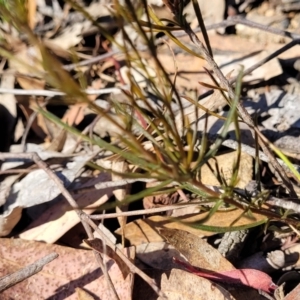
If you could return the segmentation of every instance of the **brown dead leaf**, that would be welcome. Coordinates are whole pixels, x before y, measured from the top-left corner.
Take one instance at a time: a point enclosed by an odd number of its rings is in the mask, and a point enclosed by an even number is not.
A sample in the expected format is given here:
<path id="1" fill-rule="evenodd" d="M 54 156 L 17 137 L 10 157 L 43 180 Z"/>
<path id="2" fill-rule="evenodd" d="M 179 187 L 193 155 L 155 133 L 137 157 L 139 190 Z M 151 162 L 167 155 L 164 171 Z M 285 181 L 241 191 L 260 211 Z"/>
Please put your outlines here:
<path id="1" fill-rule="evenodd" d="M 167 299 L 174 300 L 190 299 L 205 300 L 231 300 L 235 299 L 230 293 L 220 286 L 208 280 L 194 275 L 179 269 L 172 269 L 168 278 L 166 274 L 162 274 L 161 284 L 161 288 L 167 297 Z M 164 299 L 160 297 L 157 299 L 161 300 Z"/>
<path id="2" fill-rule="evenodd" d="M 204 240 L 195 235 L 185 231 L 172 229 L 162 229 L 158 232 L 166 239 L 168 243 L 172 245 L 181 253 L 185 256 L 191 265 L 197 266 L 206 269 L 217 271 L 223 271 L 230 270 L 234 269 L 233 265 L 226 259 L 221 255 L 219 251 L 211 246 Z"/>
<path id="3" fill-rule="evenodd" d="M 160 53 L 157 55 L 162 64 L 165 69 L 170 75 L 170 79 L 173 81 L 174 79 L 176 67 L 178 68 L 177 70 L 176 85 L 179 89 L 180 92 L 184 89 L 191 89 L 201 91 L 204 89 L 198 84 L 199 80 L 207 81 L 206 74 L 204 74 L 203 66 L 207 63 L 203 60 L 188 54 L 182 53 L 178 53 L 176 56 L 176 66 L 174 65 L 174 61 L 173 57 L 168 50 L 164 53 Z M 155 63 L 153 59 L 149 59 L 149 63 L 155 70 Z"/>
<path id="4" fill-rule="evenodd" d="M 158 233 L 158 228 L 167 228 L 184 230 L 200 237 L 214 235 L 216 232 L 206 231 L 192 227 L 164 216 L 152 216 L 145 219 L 139 219 L 126 225 L 125 232 L 125 238 L 130 241 L 131 245 L 138 245 L 143 243 L 156 242 L 164 241 Z M 229 212 L 217 212 L 208 220 L 200 224 L 203 225 L 221 227 L 228 227 L 244 212 L 238 208 Z M 209 213 L 193 214 L 179 219 L 187 223 L 194 223 L 201 222 Z M 254 221 L 245 217 L 241 217 L 233 226 L 241 226 L 253 223 Z M 256 222 L 267 219 L 263 216 L 258 214 L 253 214 Z M 121 235 L 120 228 L 114 232 Z"/>
<path id="5" fill-rule="evenodd" d="M 144 243 L 157 242 L 161 242 L 164 240 L 163 239 L 158 233 L 152 225 L 150 224 L 148 219 L 139 219 L 137 220 L 126 224 L 125 229 L 125 237 L 128 241 L 129 240 L 131 245 L 139 245 Z M 122 231 L 121 228 L 120 228 L 115 231 L 116 234 L 122 235 Z"/>
<path id="6" fill-rule="evenodd" d="M 41 79 L 39 79 L 44 70 L 41 63 L 42 58 L 39 50 L 37 47 L 31 46 L 27 47 L 25 43 L 18 47 L 18 51 L 14 55 L 9 61 L 10 68 L 15 70 L 21 74 L 30 74 L 30 77 L 26 77 L 22 76 L 17 77 L 17 81 L 23 89 L 44 89 L 45 81 Z"/>
<path id="7" fill-rule="evenodd" d="M 213 214 L 207 221 L 202 221 L 208 216 L 208 212 L 200 214 L 195 214 L 183 217 L 179 219 L 185 223 L 176 222 L 167 217 L 161 216 L 153 216 L 148 219 L 152 226 L 166 228 L 179 229 L 195 234 L 198 236 L 210 236 L 216 233 L 215 232 L 207 231 L 190 227 L 187 223 L 191 223 L 192 226 L 198 223 L 202 225 L 220 227 L 222 228 L 232 226 L 233 228 L 250 224 L 254 222 L 262 221 L 267 219 L 266 217 L 258 214 L 253 213 L 253 217 L 255 220 L 248 218 L 244 216 L 240 218 L 239 217 L 243 214 L 243 210 L 239 209 L 236 209 L 229 212 L 225 211 L 224 212 L 220 211 Z M 236 221 L 239 218 L 239 220 L 232 225 L 232 222 Z"/>
<path id="8" fill-rule="evenodd" d="M 23 232 L 19 236 L 24 239 L 42 241 L 49 243 L 53 243 L 59 239 L 66 232 L 80 221 L 75 211 L 71 209 L 71 208 L 66 201 L 60 201 L 43 213 Z M 106 202 L 112 194 L 113 188 L 107 188 L 109 189 L 97 190 L 92 190 L 88 192 L 85 192 L 84 197 L 80 192 L 73 197 L 80 207 L 86 208 L 84 211 L 88 214 L 90 214 L 97 209 L 97 207 Z M 102 173 L 97 178 L 90 181 L 90 184 L 106 181 L 110 179 L 110 175 Z M 85 185 L 89 185 L 89 183 L 85 181 Z"/>
<path id="9" fill-rule="evenodd" d="M 171 205 L 179 202 L 180 196 L 178 192 L 176 190 L 176 192 L 169 194 L 161 194 L 152 196 L 152 195 L 144 197 L 143 200 L 143 207 L 146 209 L 148 209 L 156 207 L 162 205 Z M 159 183 L 152 183 L 152 182 L 146 184 L 146 188 L 149 188 L 158 184 Z"/>
<path id="10" fill-rule="evenodd" d="M 73 105 L 72 105 L 66 112 L 62 119 L 62 121 L 66 123 L 71 126 L 73 125 L 77 125 L 83 120 L 84 116 L 84 111 L 88 104 L 86 103 L 77 103 Z"/>
<path id="11" fill-rule="evenodd" d="M 18 239 L 1 239 L 0 248 L 0 277 L 4 276 L 17 270 L 43 257 L 52 252 L 58 253 L 59 257 L 44 267 L 42 271 L 22 282 L 2 292 L 1 299 L 12 299 L 16 300 L 33 299 L 64 299 L 73 300 L 77 299 L 75 288 L 79 287 L 91 294 L 108 300 L 112 298 L 105 279 L 95 259 L 93 252 L 89 250 L 84 250 L 74 249 L 66 247 Z M 124 281 L 122 274 L 117 265 L 110 259 L 104 255 L 104 262 L 120 299 L 131 299 L 132 283 L 132 276 L 128 276 Z"/>
<path id="12" fill-rule="evenodd" d="M 212 168 L 215 172 L 219 170 L 221 174 L 219 175 L 224 175 L 225 180 L 229 184 L 232 177 L 233 171 L 233 166 L 237 159 L 237 151 L 223 154 L 209 160 L 208 162 Z M 242 189 L 245 188 L 248 183 L 252 180 L 253 172 L 253 158 L 249 154 L 242 152 L 240 159 L 240 165 L 238 175 L 238 182 L 236 186 Z M 206 185 L 220 186 L 220 184 L 216 177 L 210 169 L 206 163 L 201 169 L 201 182 Z"/>
<path id="13" fill-rule="evenodd" d="M 183 259 L 182 258 L 181 254 L 171 245 L 164 242 L 153 242 L 146 244 L 141 244 L 135 247 L 136 249 L 136 255 L 141 261 L 155 269 L 166 270 L 170 270 L 174 267 L 174 263 L 173 258 Z"/>

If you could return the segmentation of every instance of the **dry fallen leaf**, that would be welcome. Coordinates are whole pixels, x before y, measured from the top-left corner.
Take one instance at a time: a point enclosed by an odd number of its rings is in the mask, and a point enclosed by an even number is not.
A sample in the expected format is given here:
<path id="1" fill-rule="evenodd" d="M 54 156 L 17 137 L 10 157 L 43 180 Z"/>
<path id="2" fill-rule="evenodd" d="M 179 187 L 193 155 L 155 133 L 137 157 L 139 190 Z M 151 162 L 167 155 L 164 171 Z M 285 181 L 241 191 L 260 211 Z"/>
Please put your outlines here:
<path id="1" fill-rule="evenodd" d="M 161 62 L 166 70 L 170 75 L 172 82 L 174 79 L 175 71 L 177 66 L 176 85 L 179 91 L 185 90 L 185 89 L 189 90 L 193 90 L 197 89 L 199 91 L 204 89 L 198 84 L 199 80 L 206 79 L 203 71 L 203 67 L 207 63 L 203 60 L 202 60 L 197 57 L 183 53 L 178 53 L 175 58 L 176 62 L 176 67 L 174 64 L 174 59 L 169 50 L 166 50 L 165 53 L 158 53 L 158 57 Z M 151 66 L 155 67 L 155 63 L 153 59 L 149 59 L 148 62 Z"/>
<path id="2" fill-rule="evenodd" d="M 174 264 L 173 259 L 175 257 L 179 258 L 182 257 L 178 251 L 171 245 L 170 245 L 165 242 L 153 242 L 146 244 L 141 244 L 136 247 L 136 255 L 138 259 L 155 269 L 165 270 L 169 270 L 174 268 Z"/>
<path id="3" fill-rule="evenodd" d="M 23 89 L 44 89 L 45 84 L 45 80 L 39 79 L 44 71 L 41 61 L 41 55 L 39 50 L 37 47 L 31 46 L 28 47 L 25 43 L 19 45 L 17 50 L 13 57 L 10 59 L 9 63 L 10 67 L 16 71 L 21 74 L 30 75 L 29 77 L 21 76 L 17 77 L 18 82 Z"/>
<path id="4" fill-rule="evenodd" d="M 197 266 L 206 269 L 217 271 L 223 270 L 221 271 L 231 270 L 235 267 L 226 259 L 222 256 L 218 250 L 214 248 L 201 238 L 183 230 L 167 229 L 168 228 L 159 230 L 160 234 L 164 237 L 169 244 L 170 244 L 182 254 L 184 255 L 191 265 Z"/>
<path id="5" fill-rule="evenodd" d="M 224 175 L 225 180 L 229 184 L 232 177 L 233 171 L 233 166 L 237 159 L 237 151 L 232 152 L 216 156 L 208 161 L 210 165 L 215 172 L 219 170 L 221 174 L 219 175 Z M 243 152 L 241 152 L 239 172 L 238 173 L 238 182 L 236 186 L 240 188 L 245 188 L 248 183 L 252 180 L 253 172 L 253 158 L 249 155 Z M 216 177 L 210 169 L 206 163 L 201 169 L 201 182 L 206 185 L 220 186 L 220 184 Z"/>
<path id="6" fill-rule="evenodd" d="M 46 210 L 46 211 L 39 214 L 26 230 L 18 236 L 27 240 L 32 240 L 43 241 L 49 243 L 53 243 L 57 240 L 80 221 L 76 213 L 65 200 L 62 200 Z M 106 188 L 108 189 L 96 190 L 91 190 L 84 193 L 84 197 L 81 192 L 74 195 L 74 199 L 80 207 L 86 208 L 82 210 L 89 215 L 109 199 L 112 195 L 113 188 Z M 98 177 L 82 184 L 82 187 L 106 181 L 110 179 L 110 175 L 106 173 L 101 173 Z"/>
<path id="7" fill-rule="evenodd" d="M 51 245 L 43 243 L 18 239 L 1 239 L 0 248 L 0 278 L 21 268 L 52 252 L 58 253 L 59 257 L 44 267 L 42 271 L 22 282 L 2 292 L 1 299 L 12 299 L 16 300 L 33 299 L 60 299 L 77 300 L 76 289 L 78 287 L 83 288 L 85 291 L 102 299 L 112 299 L 110 291 L 107 287 L 107 283 L 97 263 L 93 252 L 89 250 L 74 249 L 57 245 Z M 120 299 L 131 299 L 132 285 L 132 276 L 128 276 L 124 281 L 122 274 L 117 265 L 110 259 L 103 255 L 107 269 Z"/>
<path id="8" fill-rule="evenodd" d="M 153 226 L 149 223 L 147 219 L 139 219 L 137 220 L 126 224 L 125 229 L 125 238 L 129 241 L 131 245 L 135 245 L 136 246 L 144 243 L 155 242 L 161 242 L 164 240 L 163 239 L 158 233 Z M 116 234 L 122 235 L 122 231 L 121 228 L 120 228 L 115 231 Z"/>
<path id="9" fill-rule="evenodd" d="M 161 288 L 169 300 L 197 299 L 198 300 L 234 300 L 234 297 L 227 291 L 223 288 L 216 284 L 209 281 L 209 280 L 199 277 L 193 275 L 182 270 L 173 269 L 168 277 L 166 274 L 162 274 L 161 284 Z M 163 298 L 159 296 L 158 300 L 163 300 Z"/>
<path id="10" fill-rule="evenodd" d="M 50 201 L 57 197 L 61 192 L 52 179 L 51 180 L 44 170 L 39 169 L 31 172 L 13 186 L 7 198 L 3 207 L 3 212 L 0 216 L 0 236 L 4 236 L 8 235 L 21 218 L 22 209 L 40 205 Z M 84 155 L 73 159 L 73 162 L 69 162 L 66 168 L 61 172 L 57 173 L 57 175 L 64 183 L 65 187 L 68 187 L 74 180 L 77 177 L 80 170 L 91 157 L 91 155 Z"/>
<path id="11" fill-rule="evenodd" d="M 143 243 L 156 242 L 164 241 L 158 233 L 158 228 L 165 228 L 180 229 L 194 234 L 199 237 L 210 236 L 216 233 L 216 232 L 207 231 L 195 228 L 164 216 L 154 216 L 144 219 L 139 219 L 133 222 L 126 224 L 125 233 L 125 238 L 130 241 L 130 245 L 138 245 Z M 243 211 L 239 209 L 235 209 L 230 212 L 217 212 L 209 219 L 204 222 L 200 222 L 209 214 L 207 213 L 195 214 L 179 218 L 186 223 L 190 223 L 194 226 L 197 222 L 207 226 L 214 226 L 222 228 L 231 226 L 232 222 L 236 220 L 240 217 Z M 233 226 L 241 226 L 253 223 L 254 220 L 242 216 Z M 256 222 L 263 222 L 267 218 L 258 214 L 252 214 Z M 120 229 L 114 231 L 121 236 Z"/>

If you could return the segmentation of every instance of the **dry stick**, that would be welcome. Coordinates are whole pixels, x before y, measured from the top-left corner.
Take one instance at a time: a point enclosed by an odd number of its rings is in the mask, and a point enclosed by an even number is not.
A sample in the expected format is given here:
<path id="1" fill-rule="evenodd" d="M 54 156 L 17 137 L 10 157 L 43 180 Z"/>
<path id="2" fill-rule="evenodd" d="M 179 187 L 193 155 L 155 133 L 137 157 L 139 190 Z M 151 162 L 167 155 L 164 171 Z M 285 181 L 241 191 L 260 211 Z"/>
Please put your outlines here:
<path id="1" fill-rule="evenodd" d="M 86 66 L 92 64 L 102 61 L 113 56 L 113 55 L 121 53 L 121 51 L 117 50 L 94 57 L 90 58 L 91 59 L 84 60 L 78 63 L 71 64 L 63 66 L 64 69 L 68 71 L 70 71 L 78 67 Z"/>
<path id="2" fill-rule="evenodd" d="M 30 90 L 16 89 L 0 88 L 0 94 L 10 94 L 17 95 L 38 96 L 45 96 L 49 97 L 60 96 L 64 96 L 67 94 L 66 93 L 58 91 L 52 90 Z M 129 87 L 128 85 L 124 85 L 120 87 L 109 88 L 97 89 L 87 89 L 83 91 L 88 95 L 97 95 L 106 94 L 114 92 L 119 92 L 123 89 L 128 89 Z"/>
<path id="3" fill-rule="evenodd" d="M 23 152 L 26 152 L 27 149 L 25 148 L 27 147 L 26 143 L 27 137 L 32 125 L 38 114 L 38 111 L 34 111 L 30 116 L 27 121 L 27 123 L 23 134 L 22 137 L 21 141 L 21 145 Z"/>
<path id="4" fill-rule="evenodd" d="M 37 117 L 38 113 L 38 111 L 34 111 L 30 116 L 27 121 L 27 122 L 24 133 L 23 134 L 21 142 L 21 148 L 23 152 L 26 152 L 27 150 L 26 140 L 30 129 L 34 121 Z M 43 108 L 49 103 L 49 98 L 48 96 L 45 100 L 45 102 L 39 105 L 42 109 Z M 37 105 L 37 100 L 36 103 Z"/>
<path id="5" fill-rule="evenodd" d="M 157 294 L 158 295 L 162 297 L 165 297 L 164 293 L 159 289 L 154 280 L 147 275 L 134 265 L 122 251 L 118 246 L 119 245 L 113 245 L 112 243 L 105 235 L 96 225 L 90 218 L 87 214 L 82 214 L 82 218 L 100 235 L 111 248 L 115 250 L 118 255 L 120 256 L 130 269 L 130 271 L 139 275 L 144 281 L 148 283 Z"/>
<path id="6" fill-rule="evenodd" d="M 256 28 L 260 30 L 261 30 L 277 35 L 290 38 L 295 40 L 296 39 L 300 39 L 300 35 L 298 34 L 282 30 L 272 27 L 257 23 L 252 21 L 245 18 L 240 17 L 238 16 L 234 16 L 236 17 L 231 17 L 228 19 L 233 25 L 236 24 L 242 24 L 252 28 Z"/>
<path id="7" fill-rule="evenodd" d="M 294 211 L 294 212 L 299 214 L 300 212 L 300 204 L 298 203 L 298 199 L 294 199 L 296 200 L 294 201 L 291 199 L 285 199 L 277 198 L 272 196 L 267 200 L 266 199 L 265 203 L 270 205 L 280 207 L 285 209 Z"/>
<path id="8" fill-rule="evenodd" d="M 41 271 L 45 265 L 49 263 L 58 257 L 58 253 L 52 253 L 48 255 L 25 267 L 13 273 L 0 278 L 0 292 L 1 292 L 24 280 L 28 278 Z"/>
<path id="9" fill-rule="evenodd" d="M 7 170 L 0 170 L 0 175 L 9 174 L 24 174 L 32 172 L 32 169 L 9 169 Z"/>
<path id="10" fill-rule="evenodd" d="M 189 25 L 186 25 L 186 31 L 190 38 L 193 43 L 198 47 L 202 54 L 204 58 L 212 69 L 220 81 L 221 88 L 226 88 L 230 99 L 234 99 L 235 95 L 234 91 L 227 78 L 223 74 L 212 57 L 209 54 L 207 50 L 197 36 L 192 30 Z M 269 160 L 272 165 L 277 171 L 283 182 L 286 186 L 290 193 L 291 197 L 297 197 L 295 192 L 293 186 L 287 176 L 282 166 L 278 162 L 261 137 L 259 139 L 259 144 L 263 151 L 267 156 Z M 244 122 L 248 125 L 251 130 L 254 136 L 254 131 L 258 131 L 251 117 L 245 108 L 239 103 L 237 103 L 237 109 L 240 116 Z"/>
<path id="11" fill-rule="evenodd" d="M 300 35 L 296 33 L 294 33 L 287 31 L 282 30 L 266 25 L 260 24 L 239 16 L 234 16 L 236 17 L 228 17 L 228 19 L 215 24 L 210 25 L 206 26 L 206 30 L 218 29 L 218 28 L 230 26 L 238 24 L 242 24 L 249 27 L 259 29 L 263 31 L 268 32 L 272 34 L 281 36 L 293 39 L 293 40 L 300 39 Z M 186 31 L 181 31 L 183 32 L 178 32 L 174 33 L 174 36 L 179 37 L 187 34 Z M 194 32 L 201 32 L 201 30 L 199 27 L 194 30 Z"/>
<path id="12" fill-rule="evenodd" d="M 91 219 L 96 220 L 100 220 L 104 219 L 113 218 L 124 216 L 135 216 L 139 215 L 150 214 L 168 211 L 171 210 L 182 209 L 182 208 L 198 206 L 205 204 L 206 203 L 200 202 L 198 203 L 194 203 L 182 205 L 173 205 L 165 207 L 161 207 L 149 209 L 131 211 L 116 213 L 105 214 L 93 215 L 89 216 Z"/>
<path id="13" fill-rule="evenodd" d="M 54 181 L 60 190 L 63 195 L 80 218 L 89 238 L 92 239 L 94 238 L 89 226 L 87 222 L 80 216 L 86 214 L 81 210 L 76 202 L 71 195 L 66 189 L 60 180 L 56 175 L 47 165 L 36 153 L 0 153 L 0 158 L 1 160 L 5 159 L 9 159 L 13 158 L 18 159 L 22 158 L 23 159 L 30 159 L 34 161 L 40 168 L 44 170 L 49 177 Z M 99 264 L 102 271 L 106 279 L 110 289 L 113 293 L 113 299 L 119 300 L 117 293 L 109 275 L 103 263 L 103 258 L 99 259 L 100 253 L 95 251 L 93 251 Z"/>

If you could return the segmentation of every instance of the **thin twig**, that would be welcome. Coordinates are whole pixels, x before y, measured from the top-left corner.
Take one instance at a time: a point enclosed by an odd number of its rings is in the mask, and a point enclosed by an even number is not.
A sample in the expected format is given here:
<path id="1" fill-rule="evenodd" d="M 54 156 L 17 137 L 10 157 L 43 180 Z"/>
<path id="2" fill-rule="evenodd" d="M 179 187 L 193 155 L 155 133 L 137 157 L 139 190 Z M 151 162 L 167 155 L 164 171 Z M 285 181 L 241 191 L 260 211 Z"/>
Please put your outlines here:
<path id="1" fill-rule="evenodd" d="M 34 121 L 37 117 L 38 113 L 37 111 L 34 111 L 30 116 L 27 121 L 27 123 L 22 137 L 21 144 L 21 149 L 23 149 L 22 153 L 27 151 L 27 147 L 26 140 L 30 129 Z M 38 105 L 43 108 L 49 103 L 49 98 L 48 96 L 45 100 L 45 102 L 41 104 Z"/>
<path id="2" fill-rule="evenodd" d="M 70 191 L 73 193 L 83 193 L 88 192 L 92 190 L 99 190 L 109 188 L 118 187 L 132 183 L 137 182 L 153 182 L 157 181 L 155 179 L 143 178 L 137 178 L 133 179 L 125 179 L 114 181 L 101 182 L 94 185 L 87 186 L 82 188 L 75 188 Z"/>
<path id="3" fill-rule="evenodd" d="M 161 207 L 149 209 L 131 211 L 116 213 L 94 215 L 90 215 L 90 218 L 94 220 L 99 220 L 113 218 L 125 216 L 135 216 L 140 215 L 157 213 L 184 208 L 189 207 L 200 206 L 198 205 L 204 204 L 200 202 L 198 203 L 193 203 L 181 205 L 173 205 L 165 207 Z"/>
<path id="4" fill-rule="evenodd" d="M 134 273 L 140 276 L 143 280 L 149 284 L 152 288 L 159 296 L 164 297 L 164 293 L 160 290 L 154 280 L 147 275 L 134 265 L 130 260 L 122 251 L 119 247 L 118 245 L 114 245 L 109 239 L 96 225 L 90 218 L 87 214 L 82 214 L 82 218 L 100 235 L 102 239 L 104 239 L 108 246 L 109 246 L 113 249 L 115 249 L 116 253 L 120 256 L 127 265 L 132 273 Z"/>
<path id="5" fill-rule="evenodd" d="M 296 213 L 300 213 L 300 204 L 298 203 L 298 199 L 294 199 L 296 200 L 294 201 L 291 199 L 284 199 L 278 198 L 272 196 L 264 202 L 268 203 L 267 204 L 274 206 L 280 207 L 285 209 L 294 211 Z"/>
<path id="6" fill-rule="evenodd" d="M 12 169 L 4 170 L 0 170 L 0 175 L 9 174 L 24 174 L 32 172 L 33 169 L 28 169 L 29 168 L 25 169 Z"/>
<path id="7" fill-rule="evenodd" d="M 1 292 L 28 278 L 41 271 L 45 265 L 49 263 L 58 257 L 58 253 L 52 253 L 48 255 L 25 267 L 13 273 L 0 278 L 0 292 Z"/>
<path id="8" fill-rule="evenodd" d="M 89 59 L 87 59 L 78 63 L 75 63 L 63 66 L 64 69 L 68 71 L 70 71 L 74 69 L 79 67 L 86 66 L 96 63 L 97 63 L 113 56 L 114 55 L 121 53 L 121 51 L 117 50 L 113 51 L 111 51 L 111 52 L 96 56 Z"/>
<path id="9" fill-rule="evenodd" d="M 66 93 L 58 91 L 52 90 L 30 90 L 16 89 L 0 88 L 0 94 L 10 94 L 17 95 L 38 96 L 45 96 L 49 97 L 60 96 L 64 96 L 67 94 Z M 108 94 L 114 92 L 119 92 L 123 89 L 127 89 L 130 87 L 127 85 L 123 85 L 125 86 L 111 88 L 97 89 L 87 89 L 83 91 L 88 95 L 95 95 Z"/>
<path id="10" fill-rule="evenodd" d="M 256 28 L 260 30 L 264 31 L 277 35 L 293 39 L 293 40 L 300 39 L 300 35 L 298 34 L 287 31 L 282 30 L 272 27 L 258 23 L 252 21 L 242 17 L 236 16 L 232 17 L 231 16 L 228 20 L 233 23 L 232 24 L 232 25 L 237 24 L 242 24 L 252 28 Z"/>
<path id="11" fill-rule="evenodd" d="M 125 185 L 130 184 L 136 182 L 155 182 L 156 180 L 152 178 L 135 178 L 133 179 L 126 179 L 118 180 L 114 181 L 106 182 L 99 183 L 94 186 L 96 190 L 103 189 L 112 187 L 116 187 Z"/>

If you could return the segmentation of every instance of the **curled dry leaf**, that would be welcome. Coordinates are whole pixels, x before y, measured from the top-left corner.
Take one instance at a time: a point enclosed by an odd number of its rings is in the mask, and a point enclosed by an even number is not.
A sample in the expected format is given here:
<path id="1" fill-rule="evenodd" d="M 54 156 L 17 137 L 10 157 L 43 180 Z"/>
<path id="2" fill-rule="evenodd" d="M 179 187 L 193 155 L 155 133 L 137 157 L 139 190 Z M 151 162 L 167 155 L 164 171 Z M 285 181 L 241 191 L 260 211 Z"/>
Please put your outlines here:
<path id="1" fill-rule="evenodd" d="M 144 197 L 143 200 L 143 205 L 145 209 L 148 209 L 156 207 L 162 205 L 170 205 L 178 203 L 180 199 L 180 195 L 179 195 L 178 191 L 177 191 L 170 194 L 161 194 L 152 196 L 152 195 Z M 146 188 L 150 188 L 155 186 L 159 184 L 156 182 L 149 182 L 147 183 L 146 184 Z"/>

